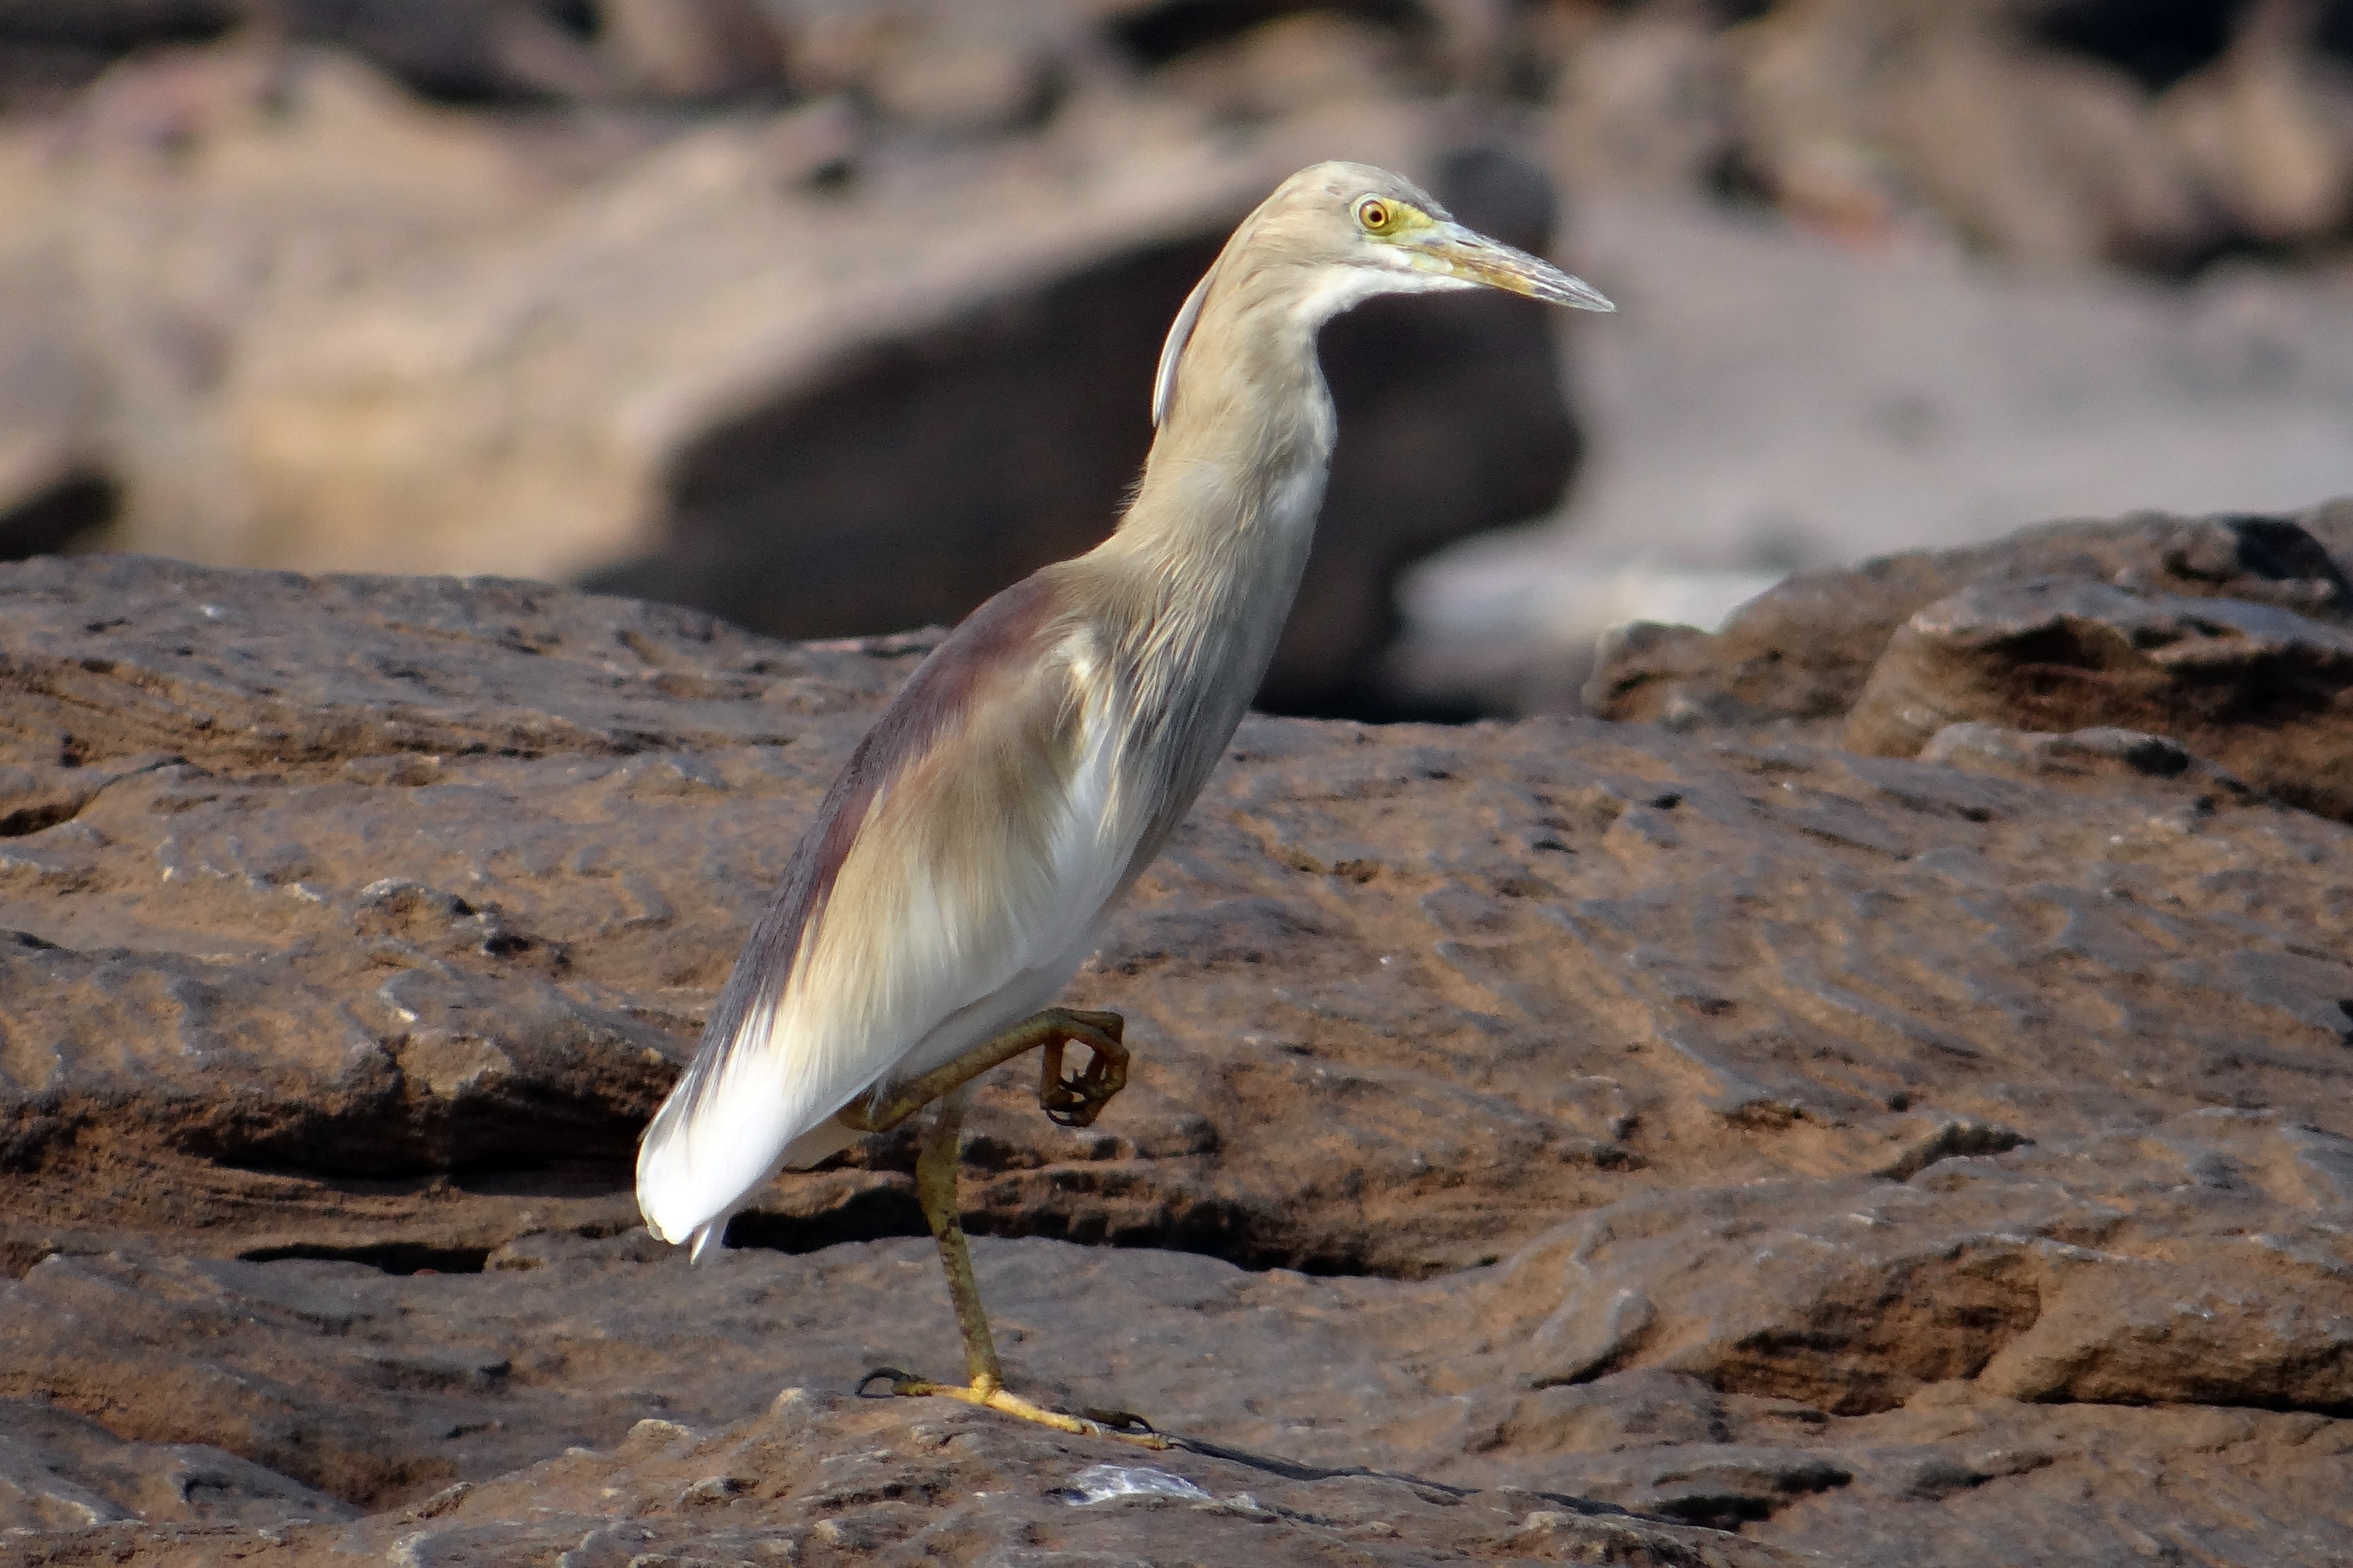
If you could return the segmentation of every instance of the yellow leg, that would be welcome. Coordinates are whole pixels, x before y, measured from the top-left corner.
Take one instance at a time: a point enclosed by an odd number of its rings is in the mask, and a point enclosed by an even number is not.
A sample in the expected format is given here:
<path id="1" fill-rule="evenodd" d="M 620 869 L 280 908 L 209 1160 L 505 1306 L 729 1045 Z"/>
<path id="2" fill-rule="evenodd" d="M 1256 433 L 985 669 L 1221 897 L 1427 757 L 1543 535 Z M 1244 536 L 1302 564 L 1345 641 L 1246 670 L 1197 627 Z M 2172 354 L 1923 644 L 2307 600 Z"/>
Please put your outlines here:
<path id="1" fill-rule="evenodd" d="M 968 1385 L 946 1385 L 886 1367 L 866 1374 L 859 1388 L 882 1379 L 895 1395 L 950 1397 L 1075 1435 L 1116 1438 L 1155 1449 L 1171 1446 L 1137 1418 L 1124 1413 L 1100 1412 L 1082 1416 L 1046 1408 L 1008 1392 L 959 1219 L 958 1140 L 964 1110 L 964 1086 L 978 1073 L 1042 1042 L 1039 1027 L 1055 1033 L 1041 1089 L 1041 1104 L 1059 1088 L 1084 1116 L 1073 1125 L 1085 1125 L 1124 1082 L 1126 1054 L 1117 1044 L 1118 1017 L 1108 1014 L 1063 1014 L 1055 1009 L 887 1099 L 870 1112 L 882 1128 L 897 1124 L 915 1108 L 900 1106 L 903 1096 L 947 1074 L 962 1072 L 945 1089 L 933 1089 L 939 1105 L 919 1152 L 915 1178 L 919 1201 L 940 1251 L 967 1358 Z M 1060 1043 L 1071 1037 L 1088 1045 L 1096 1054 L 1087 1071 L 1069 1079 L 1060 1074 Z M 1011 1049 L 998 1049 L 1018 1037 L 1021 1041 Z M 1088 1032 L 1071 1030 L 1075 1022 Z"/>

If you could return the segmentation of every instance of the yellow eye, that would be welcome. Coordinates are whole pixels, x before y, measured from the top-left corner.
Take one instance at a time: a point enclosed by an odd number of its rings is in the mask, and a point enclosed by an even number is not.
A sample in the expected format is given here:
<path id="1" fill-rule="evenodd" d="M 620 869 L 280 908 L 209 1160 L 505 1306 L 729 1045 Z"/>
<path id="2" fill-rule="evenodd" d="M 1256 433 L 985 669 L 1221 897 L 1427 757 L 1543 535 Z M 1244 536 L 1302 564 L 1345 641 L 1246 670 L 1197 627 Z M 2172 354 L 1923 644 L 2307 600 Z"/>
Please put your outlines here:
<path id="1" fill-rule="evenodd" d="M 1398 219 L 1397 210 L 1388 203 L 1376 196 L 1365 196 L 1356 205 L 1356 216 L 1361 226 L 1368 232 L 1376 234 L 1385 233 L 1394 227 Z"/>

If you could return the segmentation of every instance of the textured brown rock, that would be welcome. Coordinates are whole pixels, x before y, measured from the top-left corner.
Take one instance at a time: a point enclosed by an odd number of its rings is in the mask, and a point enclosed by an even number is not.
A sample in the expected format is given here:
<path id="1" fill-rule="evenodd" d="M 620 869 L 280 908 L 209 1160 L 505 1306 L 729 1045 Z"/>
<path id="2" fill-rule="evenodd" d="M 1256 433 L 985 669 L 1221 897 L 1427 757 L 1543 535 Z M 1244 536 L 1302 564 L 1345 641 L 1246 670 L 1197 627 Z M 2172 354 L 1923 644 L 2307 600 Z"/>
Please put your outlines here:
<path id="1" fill-rule="evenodd" d="M 2300 805 L 2340 817 L 2353 812 L 2353 633 L 2272 605 L 2134 593 L 2079 578 L 2046 578 L 2014 584 L 1982 584 L 1918 611 L 1891 639 L 1845 722 L 1844 744 L 1872 755 L 1914 755 L 1947 725 L 1978 721 L 2053 733 L 2109 724 L 2170 736 L 2197 753 Z"/>
<path id="2" fill-rule="evenodd" d="M 0 1533 L 74 1530 L 126 1521 L 269 1525 L 293 1515 L 323 1521 L 355 1517 L 356 1510 L 274 1471 L 209 1445 L 126 1442 L 100 1426 L 45 1401 L 0 1402 Z"/>
<path id="3" fill-rule="evenodd" d="M 1582 721 L 1442 730 L 1255 720 L 1073 992 L 1129 1016 L 1135 1080 L 1096 1129 L 1053 1130 L 1014 1084 L 987 1086 L 965 1143 L 967 1214 L 1014 1378 L 1050 1399 L 1142 1410 L 1170 1430 L 1336 1470 L 1364 1465 L 1435 1484 L 1281 1477 L 1023 1433 L 963 1412 L 840 1400 L 871 1364 L 946 1371 L 955 1348 L 943 1287 L 908 1195 L 904 1138 L 768 1189 L 718 1266 L 695 1271 L 635 1226 L 628 1154 L 826 780 L 926 641 L 786 647 L 691 615 L 524 584 L 236 573 L 115 557 L 0 570 L 0 981 L 1 1395 L 45 1413 L 0 1468 L 38 1561 L 197 1563 L 211 1553 L 745 1557 L 873 1551 L 983 1562 L 1001 1545 L 1218 1555 L 1243 1520 L 1264 1552 L 1736 1562 L 1769 1544 L 1847 1561 L 1947 1564 L 2027 1559 L 2052 1540 L 2101 1562 L 2158 1539 L 2222 1563 L 2327 1563 L 2347 1527 L 2353 1335 L 2338 1290 L 2353 1202 L 2345 828 L 2126 739 L 1946 731 L 1944 764 Z M 1159 1467 L 1212 1497 L 1075 1505 L 1060 1496 L 1094 1463 Z M 763 1416 L 780 1384 L 829 1391 Z M 1592 1517 L 1568 1498 L 1683 1521 Z"/>
<path id="4" fill-rule="evenodd" d="M 2135 775 L 2181 780 L 2216 799 L 2245 800 L 2251 793 L 2244 781 L 2194 756 L 2167 737 L 2105 726 L 2059 733 L 2041 733 L 1964 721 L 1939 729 L 1918 753 L 1921 760 L 1968 770 L 2030 778 L 2129 777 Z"/>
<path id="5" fill-rule="evenodd" d="M 454 1485 L 407 1509 L 343 1525 L 299 1521 L 265 1532 L 121 1525 L 36 1549 L 28 1563 L 177 1563 L 208 1550 L 283 1563 L 342 1561 L 355 1552 L 425 1563 L 554 1560 L 607 1568 L 666 1561 L 984 1562 L 1015 1554 L 1093 1561 L 1155 1561 L 1173 1545 L 1216 1562 L 1412 1563 L 1456 1554 L 1517 1562 L 1605 1562 L 1670 1568 L 1745 1568 L 1800 1560 L 1767 1546 L 1516 1489 L 1471 1492 L 1370 1475 L 1299 1479 L 1213 1457 L 1095 1451 L 949 1409 L 911 1425 L 906 1413 L 790 1387 L 765 1408 L 715 1431 L 649 1417 L 605 1453 L 579 1447 L 499 1480 Z"/>
<path id="6" fill-rule="evenodd" d="M 855 1374 L 874 1361 L 936 1362 L 953 1331 L 927 1242 L 860 1243 L 803 1258 L 750 1250 L 695 1271 L 637 1237 L 586 1243 L 552 1238 L 495 1257 L 485 1274 L 393 1277 L 353 1264 L 54 1258 L 6 1287 L 9 1364 L 35 1366 L 50 1400 L 98 1404 L 149 1453 L 192 1427 L 374 1500 L 355 1530 L 316 1528 L 340 1517 L 288 1482 L 271 1531 L 204 1536 L 164 1521 L 36 1536 L 40 1561 L 87 1562 L 136 1545 L 139 1562 L 189 1563 L 209 1549 L 384 1552 L 400 1538 L 447 1531 L 440 1551 L 575 1547 L 601 1530 L 633 1551 L 754 1552 L 828 1519 L 959 1562 L 988 1560 L 966 1531 L 1098 1529 L 1070 1496 L 1098 1464 L 1176 1474 L 1265 1527 L 1350 1532 L 1358 1548 L 1419 1551 L 1546 1529 L 1565 1538 L 1494 1554 L 1588 1561 L 1596 1540 L 1741 1562 L 1770 1544 L 1841 1562 L 1964 1563 L 2031 1556 L 2035 1540 L 2073 1539 L 2089 1560 L 2121 1556 L 2141 1531 L 2235 1562 L 2326 1563 L 2348 1520 L 2340 1475 L 2353 1426 L 2314 1412 L 2023 1402 L 1947 1379 L 1875 1414 L 1841 1417 L 1794 1399 L 1716 1389 L 1694 1375 L 1650 1368 L 1535 1388 L 1498 1370 L 1481 1316 L 1527 1286 L 1521 1265 L 1418 1284 L 1247 1273 L 1202 1257 L 983 1239 L 976 1253 L 1015 1376 L 1061 1399 L 1143 1405 L 1167 1427 L 1310 1468 L 1371 1464 L 1398 1477 L 1286 1480 L 1270 1470 L 1060 1439 L 956 1409 L 844 1398 Z M 1222 1526 L 1166 1502 L 1097 1505 L 1147 1510 L 1162 1552 Z M 1751 1542 L 1662 1526 L 1662 1518 L 1744 1528 Z M 73 1328 L 103 1313 L 111 1345 Z"/>
<path id="7" fill-rule="evenodd" d="M 692 1275 L 640 1237 L 499 1255 L 484 1275 L 396 1278 L 344 1263 L 176 1263 L 123 1258 L 52 1260 L 11 1287 L 12 1349 L 89 1403 L 114 1394 L 140 1410 L 122 1424 L 163 1431 L 201 1424 L 290 1469 L 377 1503 L 408 1501 L 473 1482 L 459 1521 L 543 1527 L 546 1505 L 584 1516 L 570 1536 L 677 1509 L 680 1526 L 805 1527 L 853 1500 L 838 1496 L 798 1518 L 727 1500 L 801 1490 L 876 1444 L 950 1469 L 875 1490 L 923 1510 L 974 1509 L 973 1491 L 1046 1503 L 1045 1516 L 1082 1521 L 1055 1495 L 1090 1465 L 1149 1466 L 1187 1475 L 1230 1504 L 1239 1491 L 1316 1516 L 1293 1522 L 1331 1530 L 1355 1510 L 1379 1504 L 1397 1527 L 1450 1500 L 1448 1486 L 1334 1479 L 1293 1490 L 1275 1474 L 1032 1434 L 948 1407 L 859 1404 L 831 1393 L 787 1392 L 771 1415 L 797 1417 L 779 1428 L 759 1417 L 777 1383 L 837 1361 L 908 1356 L 947 1321 L 925 1243 L 879 1244 L 807 1259 L 749 1252 Z M 1347 1326 L 1353 1313 L 1370 1311 L 1393 1332 L 1430 1320 L 1430 1306 L 1398 1292 L 1243 1274 L 1207 1258 L 1099 1252 L 1035 1242 L 983 1246 L 984 1274 L 1021 1364 L 1023 1345 L 1052 1321 L 1074 1337 L 1046 1376 L 1079 1398 L 1127 1380 L 1133 1342 L 1118 1319 L 1152 1322 L 1151 1338 L 1178 1351 L 1147 1391 L 1186 1411 L 1241 1415 L 1230 1380 L 1198 1375 L 1221 1360 L 1212 1317 L 1273 1312 L 1290 1331 L 1292 1352 L 1320 1343 L 1341 1383 L 1314 1403 L 1319 1416 L 1388 1420 L 1414 1379 L 1380 1376 Z M 1289 1396 L 1308 1385 L 1257 1336 L 1222 1349 L 1233 1371 Z M 123 1338 L 108 1355 L 74 1354 L 53 1326 L 108 1308 Z M 569 1487 L 528 1468 L 569 1442 L 619 1446 L 610 1457 L 571 1450 L 579 1469 Z M 1527 1496 L 1500 1529 L 1488 1518 L 1471 1531 L 1510 1535 L 1529 1510 L 1567 1507 L 1572 1540 L 1596 1509 Z M 1778 1560 L 1738 1542 L 1659 1532 L 1735 1562 Z M 691 1449 L 701 1468 L 629 1478 L 631 1466 L 666 1449 L 683 1461 Z M 544 1325 L 529 1349 L 502 1342 L 501 1321 Z M 416 1528 L 412 1518 L 379 1517 L 370 1527 L 396 1534 Z M 290 1486 L 280 1518 L 313 1513 Z M 171 1349 L 195 1336 L 207 1347 L 193 1359 Z M 749 1417 L 754 1428 L 722 1436 L 710 1429 Z M 424 1518 L 448 1512 L 451 1498 L 424 1504 Z M 799 1453 L 776 1439 L 794 1431 L 810 1447 Z M 300 1363 L 301 1379 L 271 1376 L 271 1369 Z"/>
<path id="8" fill-rule="evenodd" d="M 1520 1252 L 1507 1268 L 1498 1299 L 1553 1307 L 1520 1352 L 1533 1387 L 1577 1383 L 1627 1363 L 1688 1371 L 1718 1389 L 1789 1399 L 1838 1415 L 1893 1409 L 1931 1384 L 1974 1378 L 1982 1391 L 2025 1400 L 2139 1405 L 2199 1403 L 2338 1412 L 2353 1398 L 2353 1326 L 2335 1291 L 2344 1248 L 2325 1220 L 2348 1196 L 2353 1142 L 2258 1113 L 2207 1110 L 2135 1132 L 2065 1142 L 2063 1153 L 2035 1147 L 2010 1129 L 1952 1122 L 1936 1132 L 1947 1150 L 1908 1178 L 1893 1163 L 1877 1179 L 1753 1185 L 1613 1208 Z M 1515 1289 L 1514 1276 L 1557 1270 L 1560 1284 Z"/>
<path id="9" fill-rule="evenodd" d="M 1842 719 L 1861 695 L 1875 663 L 1904 624 L 1926 606 L 1978 583 L 2014 584 L 2058 576 L 2105 584 L 2139 593 L 2226 598 L 2277 606 L 2340 627 L 2353 624 L 2353 592 L 2341 562 L 2353 558 L 2353 509 L 2339 501 L 2292 518 L 2224 516 L 2193 519 L 2143 513 L 2112 521 L 2052 522 L 1980 547 L 1887 555 L 1855 567 L 1798 574 L 1744 606 L 1714 636 L 1690 628 L 1637 625 L 1607 639 L 1584 698 L 1588 710 L 1606 719 L 1662 722 L 1678 729 L 1740 728 L 1785 721 L 1802 725 Z"/>

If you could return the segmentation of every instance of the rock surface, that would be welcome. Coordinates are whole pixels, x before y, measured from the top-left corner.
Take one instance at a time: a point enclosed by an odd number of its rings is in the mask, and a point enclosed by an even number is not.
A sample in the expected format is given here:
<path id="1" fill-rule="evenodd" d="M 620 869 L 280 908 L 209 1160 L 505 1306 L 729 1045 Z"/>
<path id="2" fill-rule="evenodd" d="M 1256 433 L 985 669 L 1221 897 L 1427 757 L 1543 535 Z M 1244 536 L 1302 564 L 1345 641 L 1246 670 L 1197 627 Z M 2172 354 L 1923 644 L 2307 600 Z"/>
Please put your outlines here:
<path id="1" fill-rule="evenodd" d="M 2116 520 L 2050 523 L 1983 546 L 1890 554 L 1856 566 L 1795 574 L 1744 605 L 1715 634 L 1657 625 L 1628 626 L 1606 641 L 1584 701 L 1597 717 L 1659 722 L 1682 730 L 1842 721 L 1861 698 L 1882 655 L 1914 615 L 1978 584 L 2016 587 L 2049 578 L 2099 584 L 2130 595 L 2223 599 L 2280 609 L 2323 623 L 2320 637 L 2353 626 L 2353 595 L 2344 563 L 2353 560 L 2353 507 L 2340 500 L 2291 517 L 2137 515 Z"/>
<path id="2" fill-rule="evenodd" d="M 2081 579 L 2046 578 L 2013 584 L 1981 584 L 1923 608 L 1894 634 L 1846 720 L 1844 744 L 1867 754 L 1913 756 L 1947 726 L 1974 721 L 2055 733 L 2104 725 L 2167 735 L 2302 806 L 2343 818 L 2353 811 L 2353 700 L 2339 695 L 2353 686 L 2353 633 L 2278 607 L 2231 599 L 2140 594 Z"/>
<path id="3" fill-rule="evenodd" d="M 963 1412 L 844 1398 L 869 1365 L 952 1366 L 952 1320 L 910 1193 L 907 1134 L 771 1186 L 705 1270 L 644 1236 L 628 1194 L 629 1152 L 823 785 L 929 639 L 783 646 L 691 614 L 514 583 L 243 574 L 123 556 L 0 570 L 0 1243 L 10 1266 L 0 1318 L 0 1521 L 37 1562 L 326 1559 L 349 1550 L 424 1562 L 889 1554 L 981 1562 L 1001 1549 L 1404 1563 L 1450 1551 L 1514 1560 L 1955 1563 L 2175 1552 L 2225 1563 L 2327 1563 L 2352 1518 L 2353 1320 L 2342 1304 L 2353 1196 L 2347 829 L 2147 740 L 1947 728 L 1928 761 L 1577 720 L 1444 731 L 1255 719 L 1072 994 L 1127 1014 L 1136 1078 L 1095 1129 L 1053 1129 L 1013 1082 L 986 1085 L 965 1142 L 965 1206 L 1015 1381 L 1053 1400 L 1144 1410 L 1168 1431 L 1308 1466 L 1409 1476 L 1288 1478 L 1235 1460 L 1066 1441 Z M 1155 1468 L 1198 1487 L 1079 1504 L 1096 1464 Z"/>

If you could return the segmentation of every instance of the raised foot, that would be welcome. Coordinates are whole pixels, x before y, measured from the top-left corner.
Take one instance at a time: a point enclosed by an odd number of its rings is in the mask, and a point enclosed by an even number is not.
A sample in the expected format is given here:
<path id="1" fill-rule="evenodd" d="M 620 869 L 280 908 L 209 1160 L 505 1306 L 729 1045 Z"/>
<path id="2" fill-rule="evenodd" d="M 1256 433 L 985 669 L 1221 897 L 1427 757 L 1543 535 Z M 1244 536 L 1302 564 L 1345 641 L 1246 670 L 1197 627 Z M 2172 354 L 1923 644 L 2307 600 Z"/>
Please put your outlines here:
<path id="1" fill-rule="evenodd" d="M 1124 1045 L 1124 1018 L 1118 1013 L 1054 1009 L 1039 1016 L 1055 1026 L 1043 1046 L 1039 1103 L 1050 1120 L 1067 1128 L 1089 1127 L 1125 1085 L 1129 1056 Z M 1090 1053 L 1087 1066 L 1074 1073 L 1064 1071 L 1065 1049 L 1070 1043 L 1084 1046 Z"/>
<path id="2" fill-rule="evenodd" d="M 1017 1396 L 1003 1388 L 942 1384 L 894 1368 L 885 1367 L 872 1370 L 860 1380 L 856 1391 L 862 1397 L 875 1382 L 887 1383 L 889 1394 L 894 1396 L 950 1398 L 1075 1435 L 1113 1439 L 1161 1451 L 1176 1447 L 1141 1417 L 1127 1412 L 1092 1410 L 1078 1415 L 1052 1410 Z"/>

